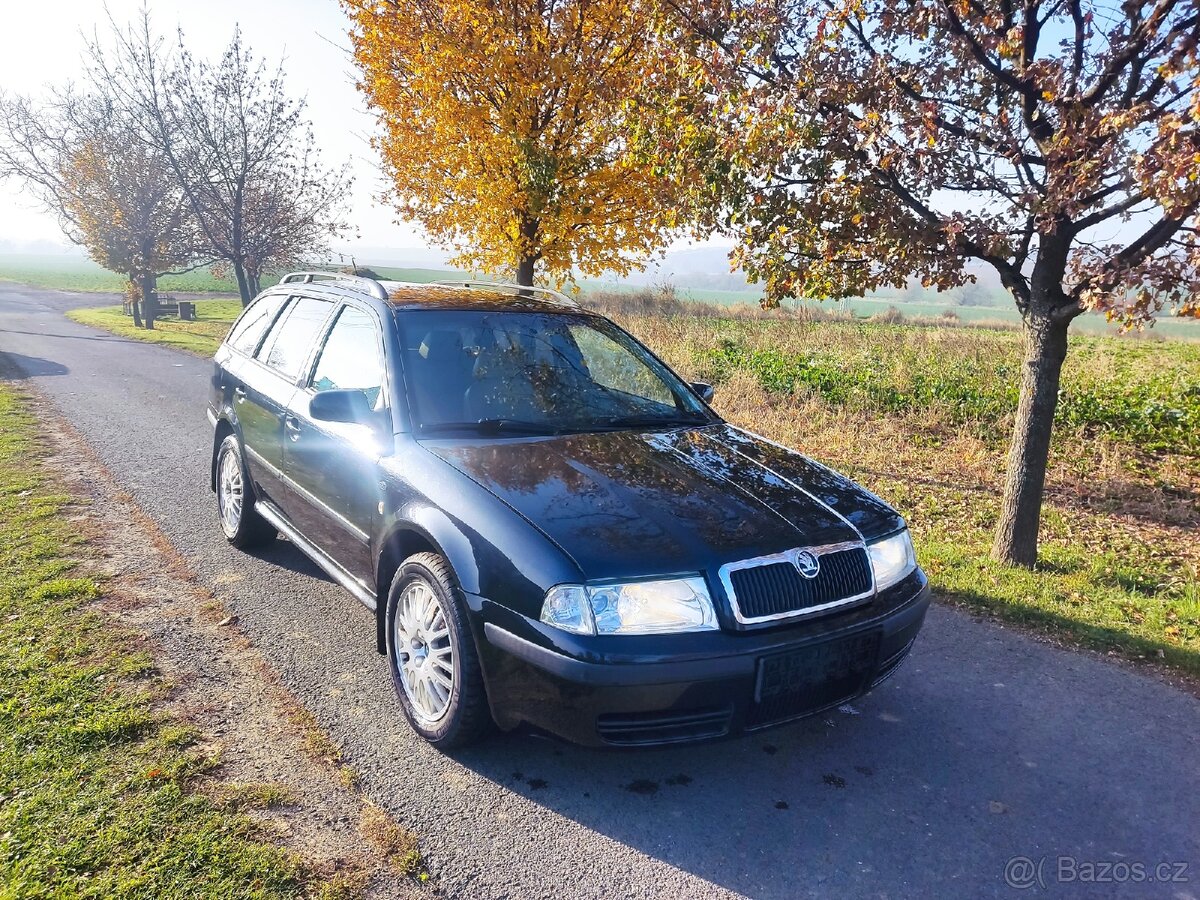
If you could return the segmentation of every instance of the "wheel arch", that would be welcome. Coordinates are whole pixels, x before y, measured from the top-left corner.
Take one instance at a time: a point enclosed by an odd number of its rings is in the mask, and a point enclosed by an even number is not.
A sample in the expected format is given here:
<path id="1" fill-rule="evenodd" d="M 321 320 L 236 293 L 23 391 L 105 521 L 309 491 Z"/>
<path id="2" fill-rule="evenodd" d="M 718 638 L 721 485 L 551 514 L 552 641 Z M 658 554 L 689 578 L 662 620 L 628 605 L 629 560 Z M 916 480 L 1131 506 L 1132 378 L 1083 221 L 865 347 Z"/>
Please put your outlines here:
<path id="1" fill-rule="evenodd" d="M 210 463 L 210 490 L 216 492 L 216 478 L 217 460 L 221 444 L 230 434 L 236 434 L 236 430 L 233 424 L 226 418 L 222 417 L 217 420 L 215 427 Z"/>
<path id="2" fill-rule="evenodd" d="M 381 654 L 386 653 L 386 613 L 388 593 L 395 573 L 404 560 L 417 553 L 428 552 L 435 553 L 447 561 L 462 590 L 469 593 L 478 593 L 478 568 L 470 544 L 441 511 L 428 507 L 411 513 L 410 517 L 395 522 L 380 543 L 375 565 L 377 648 Z"/>

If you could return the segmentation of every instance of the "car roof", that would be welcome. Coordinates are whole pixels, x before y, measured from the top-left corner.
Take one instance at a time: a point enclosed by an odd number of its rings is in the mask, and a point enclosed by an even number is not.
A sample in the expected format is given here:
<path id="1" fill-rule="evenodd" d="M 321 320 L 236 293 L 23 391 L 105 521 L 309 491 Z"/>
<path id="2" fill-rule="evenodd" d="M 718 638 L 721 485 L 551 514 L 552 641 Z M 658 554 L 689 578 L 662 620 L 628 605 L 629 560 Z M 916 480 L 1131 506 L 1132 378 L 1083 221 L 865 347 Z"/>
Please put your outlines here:
<path id="1" fill-rule="evenodd" d="M 423 283 L 383 280 L 331 271 L 303 271 L 286 274 L 273 290 L 311 292 L 326 296 L 333 295 L 389 306 L 394 310 L 446 309 L 467 310 L 541 312 L 567 312 L 585 315 L 596 315 L 583 309 L 569 297 L 557 290 L 543 287 L 528 287 L 502 282 L 454 281 Z"/>
<path id="2" fill-rule="evenodd" d="M 590 314 L 574 303 L 523 295 L 507 289 L 489 289 L 485 287 L 477 287 L 380 281 L 388 293 L 387 303 L 397 310 L 425 310 L 429 309 L 540 312 L 556 312 L 580 314 Z"/>

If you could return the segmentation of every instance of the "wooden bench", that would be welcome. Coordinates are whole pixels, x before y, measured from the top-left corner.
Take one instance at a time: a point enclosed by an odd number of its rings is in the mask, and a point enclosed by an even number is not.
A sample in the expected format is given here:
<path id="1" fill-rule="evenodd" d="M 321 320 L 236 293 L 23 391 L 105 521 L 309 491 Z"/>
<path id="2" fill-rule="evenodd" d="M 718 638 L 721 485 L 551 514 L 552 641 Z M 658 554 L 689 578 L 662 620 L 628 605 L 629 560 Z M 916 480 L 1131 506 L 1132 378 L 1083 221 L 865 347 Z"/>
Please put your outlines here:
<path id="1" fill-rule="evenodd" d="M 157 316 L 173 315 L 178 317 L 181 321 L 194 321 L 196 317 L 196 306 L 194 301 L 180 300 L 167 296 L 158 296 Z M 123 313 L 127 316 L 133 316 L 132 303 L 127 297 L 122 304 Z"/>

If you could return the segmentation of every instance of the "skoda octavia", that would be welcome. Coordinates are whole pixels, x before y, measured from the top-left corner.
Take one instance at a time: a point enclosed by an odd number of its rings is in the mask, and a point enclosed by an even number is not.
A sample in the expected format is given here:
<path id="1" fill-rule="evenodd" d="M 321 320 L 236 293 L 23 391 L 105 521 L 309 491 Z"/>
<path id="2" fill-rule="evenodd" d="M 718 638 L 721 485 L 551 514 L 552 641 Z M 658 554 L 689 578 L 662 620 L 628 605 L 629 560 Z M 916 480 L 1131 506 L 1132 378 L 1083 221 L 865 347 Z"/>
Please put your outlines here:
<path id="1" fill-rule="evenodd" d="M 386 655 L 400 705 L 414 731 L 443 750 L 464 745 L 493 728 L 531 727 L 590 746 L 653 745 L 708 739 L 783 723 L 852 700 L 889 676 L 910 652 L 930 599 L 903 519 L 879 498 L 807 457 L 724 422 L 709 406 L 711 386 L 686 383 L 620 327 L 549 290 L 490 284 L 409 285 L 321 273 L 296 273 L 260 295 L 241 315 L 215 357 L 208 416 L 215 428 L 211 472 L 220 526 L 231 543 L 243 549 L 284 535 L 375 614 L 377 650 Z"/>

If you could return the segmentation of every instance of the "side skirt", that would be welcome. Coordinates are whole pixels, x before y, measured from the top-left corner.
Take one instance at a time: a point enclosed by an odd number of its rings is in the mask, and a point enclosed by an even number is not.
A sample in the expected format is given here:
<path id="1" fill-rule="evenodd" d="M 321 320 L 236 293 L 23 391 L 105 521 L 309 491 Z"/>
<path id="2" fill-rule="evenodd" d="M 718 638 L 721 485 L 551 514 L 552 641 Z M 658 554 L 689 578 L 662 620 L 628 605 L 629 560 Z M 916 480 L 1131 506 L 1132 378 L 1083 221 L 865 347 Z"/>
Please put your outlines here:
<path id="1" fill-rule="evenodd" d="M 376 599 L 363 584 L 347 572 L 331 558 L 297 531 L 293 527 L 271 503 L 259 500 L 255 504 L 255 511 L 284 535 L 332 578 L 371 611 L 375 611 L 377 607 Z"/>

